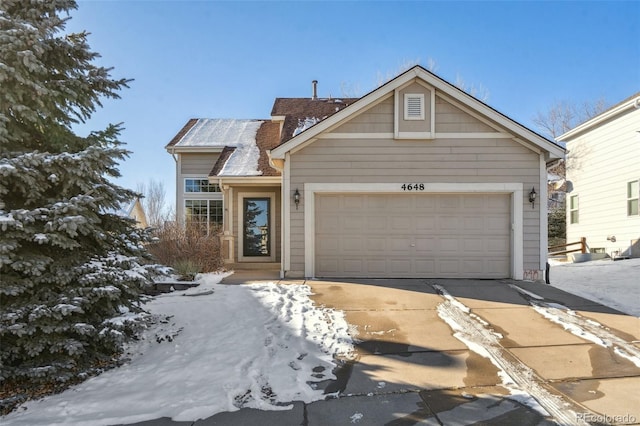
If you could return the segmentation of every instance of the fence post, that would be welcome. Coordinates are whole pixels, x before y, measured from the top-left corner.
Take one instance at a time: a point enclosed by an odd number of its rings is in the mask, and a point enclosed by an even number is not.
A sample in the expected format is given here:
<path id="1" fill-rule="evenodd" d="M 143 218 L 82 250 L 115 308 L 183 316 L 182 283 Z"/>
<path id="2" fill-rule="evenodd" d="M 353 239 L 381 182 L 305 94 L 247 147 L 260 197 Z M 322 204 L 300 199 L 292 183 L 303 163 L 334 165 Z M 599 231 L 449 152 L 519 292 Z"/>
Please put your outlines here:
<path id="1" fill-rule="evenodd" d="M 581 237 L 580 244 L 581 242 L 581 253 L 586 253 L 586 239 L 585 237 Z"/>

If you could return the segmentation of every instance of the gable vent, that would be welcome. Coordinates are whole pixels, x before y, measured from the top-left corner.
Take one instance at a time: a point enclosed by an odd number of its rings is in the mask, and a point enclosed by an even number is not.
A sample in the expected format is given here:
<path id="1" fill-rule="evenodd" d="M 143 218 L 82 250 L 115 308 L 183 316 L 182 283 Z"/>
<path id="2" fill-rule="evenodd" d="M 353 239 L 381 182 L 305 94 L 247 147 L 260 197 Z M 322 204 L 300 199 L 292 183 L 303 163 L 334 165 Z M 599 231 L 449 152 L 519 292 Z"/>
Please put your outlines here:
<path id="1" fill-rule="evenodd" d="M 405 94 L 404 104 L 404 120 L 424 120 L 425 118 L 424 98 L 424 94 Z"/>

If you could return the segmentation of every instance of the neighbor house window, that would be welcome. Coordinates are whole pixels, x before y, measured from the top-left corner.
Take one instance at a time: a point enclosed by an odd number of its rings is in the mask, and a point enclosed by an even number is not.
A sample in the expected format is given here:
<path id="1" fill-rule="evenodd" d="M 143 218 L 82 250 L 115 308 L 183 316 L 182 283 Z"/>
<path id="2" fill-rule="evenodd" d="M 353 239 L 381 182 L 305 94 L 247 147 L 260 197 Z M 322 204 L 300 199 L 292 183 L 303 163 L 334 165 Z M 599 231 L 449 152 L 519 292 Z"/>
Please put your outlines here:
<path id="1" fill-rule="evenodd" d="M 578 218 L 579 218 L 578 214 L 579 202 L 578 195 L 574 195 L 570 197 L 570 224 L 574 224 L 578 223 Z"/>
<path id="2" fill-rule="evenodd" d="M 404 120 L 425 120 L 425 98 L 424 94 L 404 94 Z"/>
<path id="3" fill-rule="evenodd" d="M 198 224 L 202 226 L 204 230 L 208 233 L 212 232 L 221 227 L 223 223 L 223 204 L 222 200 L 185 200 L 185 214 L 187 223 Z"/>
<path id="4" fill-rule="evenodd" d="M 200 193 L 221 192 L 218 184 L 212 183 L 206 178 L 186 178 L 185 181 L 185 193 Z"/>
<path id="5" fill-rule="evenodd" d="M 627 215 L 632 216 L 639 215 L 639 209 L 640 187 L 640 181 L 636 180 L 627 183 Z"/>

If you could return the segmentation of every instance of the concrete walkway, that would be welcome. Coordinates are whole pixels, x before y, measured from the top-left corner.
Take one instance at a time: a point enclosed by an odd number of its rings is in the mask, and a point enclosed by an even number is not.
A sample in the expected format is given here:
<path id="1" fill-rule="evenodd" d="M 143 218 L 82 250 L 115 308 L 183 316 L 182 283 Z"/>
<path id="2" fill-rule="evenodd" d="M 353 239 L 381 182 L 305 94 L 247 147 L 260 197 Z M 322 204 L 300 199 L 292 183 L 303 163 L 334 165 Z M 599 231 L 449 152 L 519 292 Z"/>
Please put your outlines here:
<path id="1" fill-rule="evenodd" d="M 308 404 L 294 402 L 290 411 L 261 411 L 250 409 L 218 414 L 202 421 L 182 423 L 161 419 L 138 425 L 309 425 L 454 425 L 640 424 L 640 368 L 629 359 L 640 353 L 640 320 L 544 284 L 493 280 L 402 280 L 303 281 L 312 288 L 315 303 L 344 311 L 348 322 L 353 325 L 358 343 L 356 360 L 342 362 L 335 372 L 337 379 L 323 384 L 326 393 L 334 397 Z M 507 371 L 516 384 L 535 397 L 547 411 L 545 415 L 511 397 L 502 371 Z M 228 277 L 223 283 L 236 284 L 243 282 L 278 281 L 275 277 L 260 276 L 252 272 Z M 471 350 L 468 345 L 480 345 L 493 360 Z M 454 336 L 452 329 L 457 323 L 464 342 Z M 556 321 L 572 322 L 571 333 Z M 571 310 L 558 309 L 558 304 Z"/>

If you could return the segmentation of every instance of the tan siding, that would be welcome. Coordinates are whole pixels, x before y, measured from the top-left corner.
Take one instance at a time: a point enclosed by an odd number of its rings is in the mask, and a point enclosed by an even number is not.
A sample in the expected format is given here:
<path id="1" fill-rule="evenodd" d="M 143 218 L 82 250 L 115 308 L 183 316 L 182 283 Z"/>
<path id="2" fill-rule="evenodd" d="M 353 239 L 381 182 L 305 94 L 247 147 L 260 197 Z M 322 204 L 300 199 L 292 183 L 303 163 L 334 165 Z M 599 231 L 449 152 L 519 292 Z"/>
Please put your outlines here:
<path id="1" fill-rule="evenodd" d="M 393 98 L 390 98 L 372 107 L 335 129 L 333 132 L 338 133 L 393 133 Z"/>
<path id="2" fill-rule="evenodd" d="M 496 130 L 474 117 L 458 108 L 440 97 L 436 96 L 435 121 L 435 131 L 439 133 L 482 132 L 495 132 Z"/>
<path id="3" fill-rule="evenodd" d="M 202 153 L 195 153 L 191 154 L 181 154 L 181 174 L 195 174 L 204 176 L 208 176 L 212 169 L 219 155 L 220 154 Z"/>
<path id="4" fill-rule="evenodd" d="M 571 195 L 579 195 L 579 224 L 567 224 L 567 238 L 570 242 L 577 241 L 582 237 L 586 237 L 589 248 L 604 248 L 609 255 L 614 251 L 628 249 L 632 240 L 640 238 L 640 216 L 629 217 L 626 210 L 627 192 L 627 182 L 640 179 L 640 165 L 637 154 L 640 147 L 638 132 L 640 128 L 640 110 L 632 109 L 615 120 L 607 122 L 578 137 L 568 143 L 569 156 L 567 172 L 567 178 L 574 184 L 574 191 L 567 196 L 567 204 Z M 607 236 L 616 236 L 616 242 L 607 241 Z"/>
<path id="5" fill-rule="evenodd" d="M 351 139 L 339 140 L 324 140 L 317 141 L 291 156 L 291 188 L 299 188 L 302 194 L 302 201 L 297 211 L 293 210 L 291 217 L 291 271 L 304 271 L 304 198 L 303 188 L 305 182 L 350 183 L 375 183 L 379 182 L 402 183 L 414 182 L 441 183 L 522 182 L 527 194 L 532 185 L 539 191 L 540 175 L 539 156 L 516 142 L 502 139 L 439 139 L 426 141 L 368 140 Z M 524 252 L 524 269 L 539 269 L 539 207 L 532 209 L 526 198 L 524 202 L 524 238 L 527 242 Z"/>

